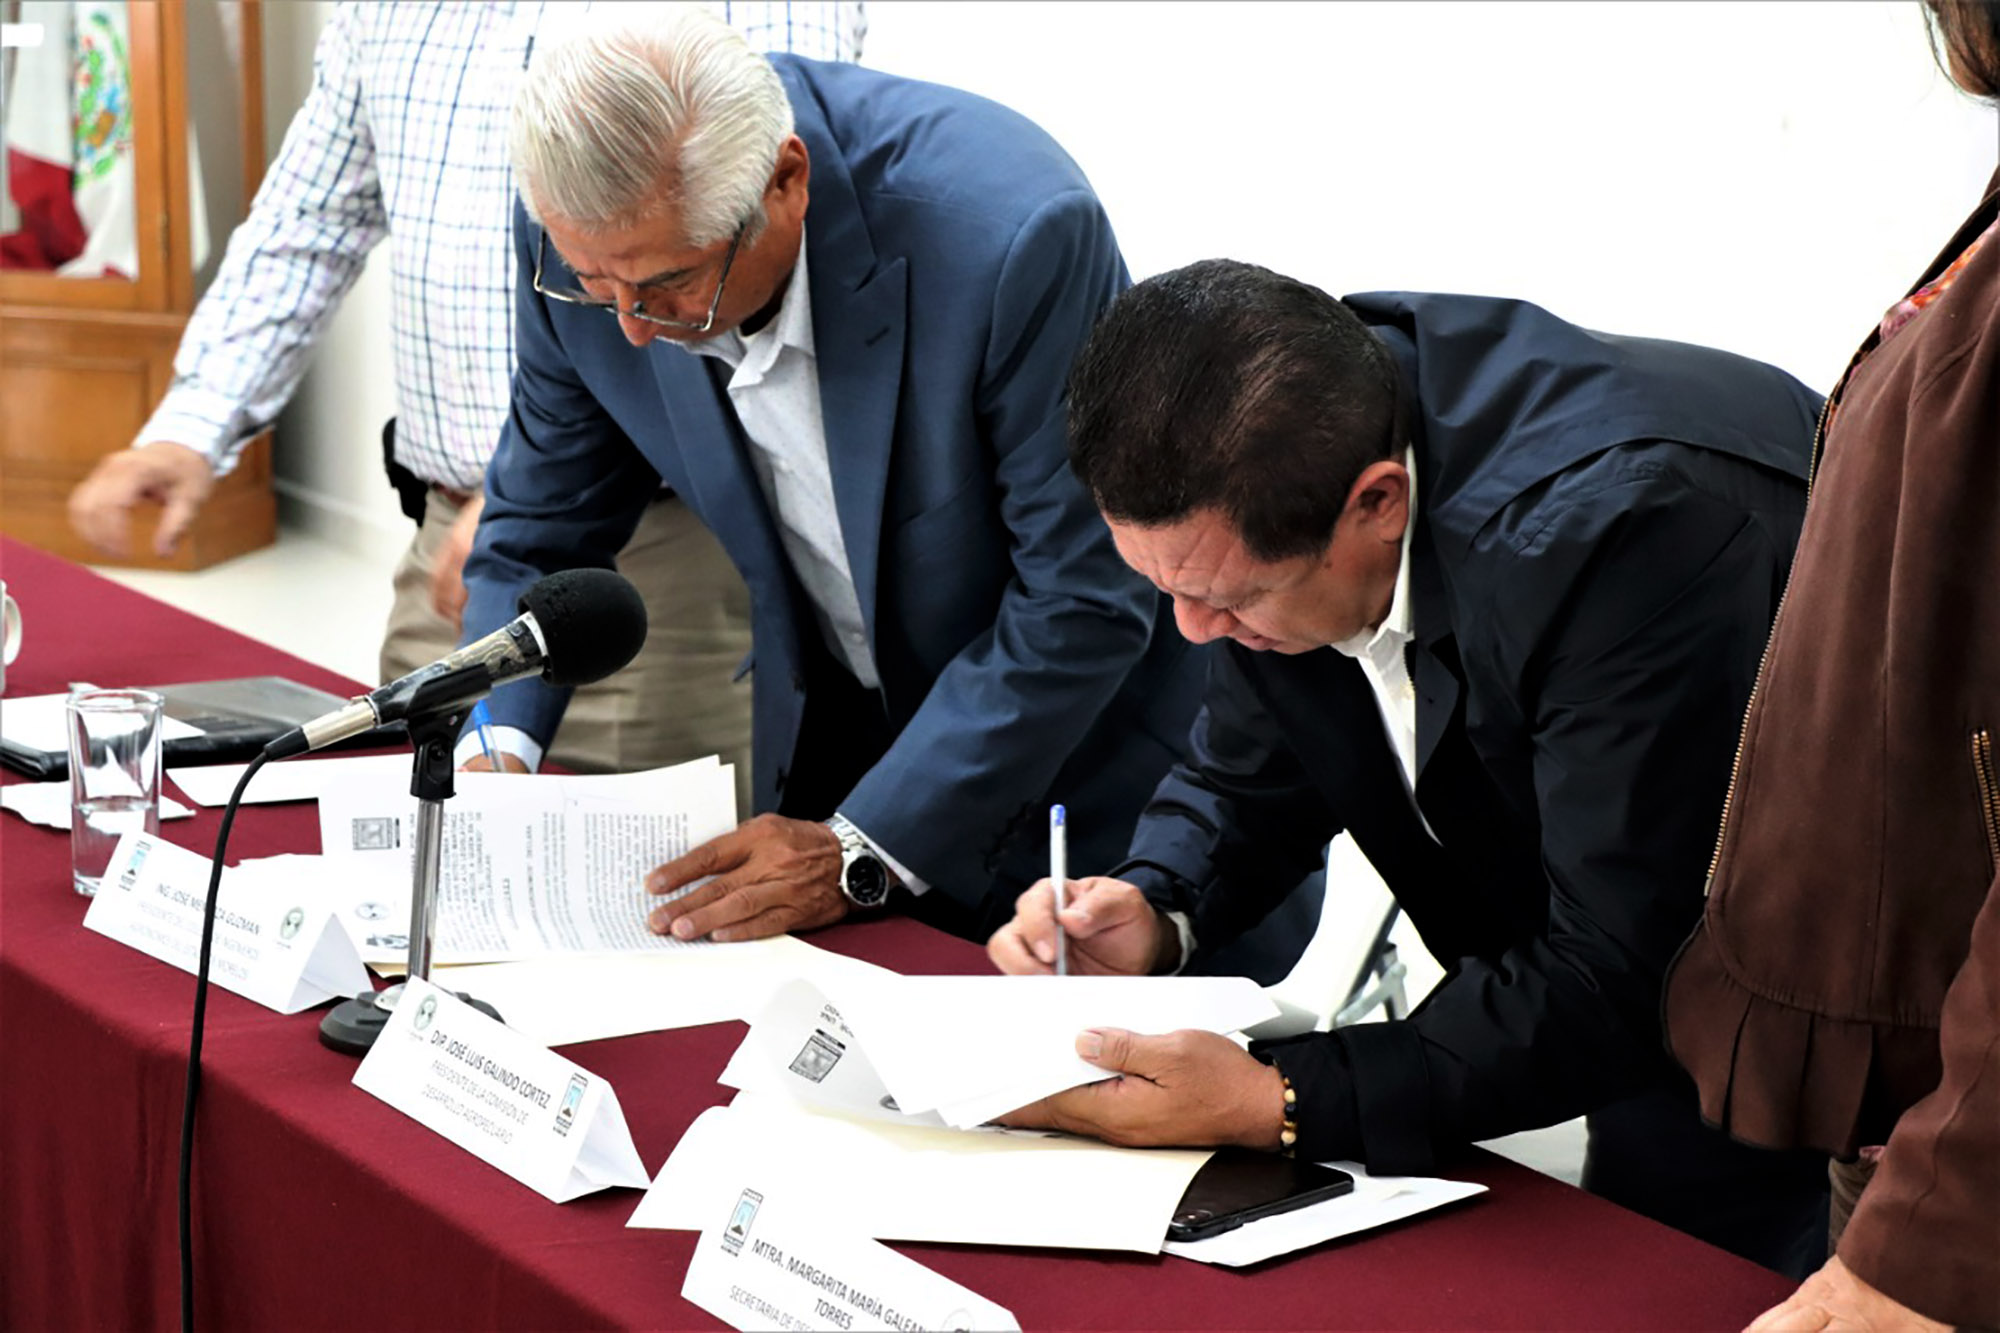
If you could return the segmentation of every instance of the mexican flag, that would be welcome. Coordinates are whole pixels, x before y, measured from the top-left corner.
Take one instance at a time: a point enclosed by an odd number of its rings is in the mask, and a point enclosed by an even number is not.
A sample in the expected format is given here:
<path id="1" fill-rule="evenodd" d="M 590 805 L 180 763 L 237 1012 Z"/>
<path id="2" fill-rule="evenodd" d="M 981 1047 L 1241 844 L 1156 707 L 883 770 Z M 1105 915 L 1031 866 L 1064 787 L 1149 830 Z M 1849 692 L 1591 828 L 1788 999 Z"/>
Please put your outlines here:
<path id="1" fill-rule="evenodd" d="M 19 21 L 42 26 L 41 45 L 18 49 L 6 94 L 5 141 L 8 192 L 19 228 L 0 237 L 0 267 L 51 270 L 65 276 L 135 278 L 138 270 L 128 15 L 121 0 L 22 0 Z"/>

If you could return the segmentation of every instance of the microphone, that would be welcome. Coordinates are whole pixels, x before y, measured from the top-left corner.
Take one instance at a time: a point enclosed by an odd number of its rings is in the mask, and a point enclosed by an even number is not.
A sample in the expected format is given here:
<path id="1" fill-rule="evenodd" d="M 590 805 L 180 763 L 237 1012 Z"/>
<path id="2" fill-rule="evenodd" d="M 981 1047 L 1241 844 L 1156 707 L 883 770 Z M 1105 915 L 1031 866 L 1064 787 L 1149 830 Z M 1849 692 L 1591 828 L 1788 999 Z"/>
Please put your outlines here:
<path id="1" fill-rule="evenodd" d="M 381 725 L 419 714 L 472 704 L 499 686 L 537 673 L 553 685 L 571 687 L 596 682 L 628 664 L 643 645 L 647 634 L 647 613 L 642 599 L 628 579 L 605 569 L 577 569 L 550 574 L 528 589 L 516 605 L 521 614 L 505 627 L 282 735 L 264 747 L 269 759 L 284 759 L 332 745 Z"/>

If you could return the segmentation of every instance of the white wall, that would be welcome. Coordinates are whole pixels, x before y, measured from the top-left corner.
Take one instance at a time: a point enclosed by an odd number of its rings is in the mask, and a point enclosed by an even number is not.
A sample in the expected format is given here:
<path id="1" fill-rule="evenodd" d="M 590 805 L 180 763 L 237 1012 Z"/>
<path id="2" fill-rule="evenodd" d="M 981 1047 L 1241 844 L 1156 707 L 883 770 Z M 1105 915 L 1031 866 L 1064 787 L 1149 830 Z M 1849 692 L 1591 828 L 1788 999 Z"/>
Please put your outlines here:
<path id="1" fill-rule="evenodd" d="M 1524 296 L 1594 327 L 1701 341 L 1764 357 L 1826 388 L 1879 311 L 1902 292 L 1976 198 L 1997 157 L 1994 113 L 1957 95 L 1933 68 L 1915 3 L 1396 3 L 983 3 L 871 0 L 866 64 L 991 95 L 1039 121 L 1081 161 L 1104 198 L 1136 277 L 1219 254 L 1263 262 L 1338 292 L 1389 286 Z M 281 430 L 280 471 L 287 496 L 347 525 L 403 532 L 376 462 L 375 431 L 392 410 L 384 261 L 370 266 Z M 273 144 L 309 83 L 311 39 L 329 6 L 267 6 Z"/>
<path id="2" fill-rule="evenodd" d="M 1260 262 L 1339 292 L 1391 287 L 1525 296 L 1590 326 L 1707 342 L 1769 359 L 1823 386 L 1836 376 L 1871 319 L 1901 293 L 1977 198 L 1997 156 L 1994 113 L 1957 95 L 1932 66 L 1916 3 L 1232 3 L 921 3 L 873 0 L 866 61 L 875 67 L 960 86 L 1006 102 L 1050 130 L 1084 166 L 1107 205 L 1135 278 L 1217 254 Z"/>

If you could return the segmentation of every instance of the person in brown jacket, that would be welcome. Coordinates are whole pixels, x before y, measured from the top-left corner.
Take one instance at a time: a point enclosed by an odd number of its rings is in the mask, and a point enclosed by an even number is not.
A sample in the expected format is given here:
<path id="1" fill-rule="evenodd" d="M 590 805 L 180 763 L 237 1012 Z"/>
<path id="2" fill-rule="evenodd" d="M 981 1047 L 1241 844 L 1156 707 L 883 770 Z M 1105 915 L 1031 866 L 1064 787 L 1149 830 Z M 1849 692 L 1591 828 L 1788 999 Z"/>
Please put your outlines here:
<path id="1" fill-rule="evenodd" d="M 1664 1007 L 1668 1044 L 1700 1085 L 1704 1117 L 1745 1142 L 1832 1152 L 1832 1257 L 1790 1298 L 1751 1329 L 2000 1327 L 2000 781 L 1992 738 L 2000 729 L 2000 256 L 2000 172 L 1987 195 L 1922 277 L 1864 342 L 1822 415 L 1803 537 L 1745 725 L 1710 880 L 1705 917 L 1670 971 Z M 1925 0 L 1934 43 L 1952 79 L 1973 96 L 2000 99 L 2000 8 L 1977 0 Z"/>

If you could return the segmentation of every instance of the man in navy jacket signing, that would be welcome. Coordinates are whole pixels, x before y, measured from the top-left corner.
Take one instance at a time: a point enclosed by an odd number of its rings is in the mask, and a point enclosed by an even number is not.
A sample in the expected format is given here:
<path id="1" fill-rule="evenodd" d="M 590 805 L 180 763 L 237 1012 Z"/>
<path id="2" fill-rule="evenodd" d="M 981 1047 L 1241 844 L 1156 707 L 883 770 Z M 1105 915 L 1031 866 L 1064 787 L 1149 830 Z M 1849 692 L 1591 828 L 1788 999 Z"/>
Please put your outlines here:
<path id="1" fill-rule="evenodd" d="M 1073 458 L 1128 563 L 1171 596 L 1186 636 L 1221 643 L 1187 758 L 1161 784 L 1121 865 L 1078 886 L 1064 917 L 1073 969 L 1134 973 L 1169 971 L 1242 933 L 1346 830 L 1379 871 L 1447 975 L 1412 1015 L 1244 1051 L 1219 1036 L 1086 1032 L 1080 1051 L 1125 1076 L 1064 1093 L 1018 1116 L 1129 1143 L 1247 1143 L 1399 1174 L 1428 1174 L 1442 1148 L 1589 1115 L 1586 1187 L 1764 1262 L 1804 1273 L 1823 1259 L 1824 1162 L 1742 1148 L 1700 1123 L 1690 1083 L 1666 1060 L 1658 1023 L 1663 969 L 1694 925 L 1739 728 L 1801 524 L 1817 397 L 1776 368 L 1705 348 L 1592 333 L 1521 301 L 1399 293 L 1334 298 L 1262 268 L 1216 260 L 1148 280 L 1121 297 L 1090 340 L 1070 383 Z M 1046 971 L 1055 929 L 1048 887 L 1034 887 L 988 948 L 1006 971 Z"/>

